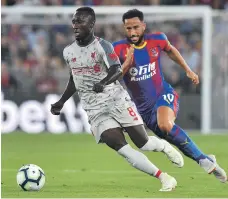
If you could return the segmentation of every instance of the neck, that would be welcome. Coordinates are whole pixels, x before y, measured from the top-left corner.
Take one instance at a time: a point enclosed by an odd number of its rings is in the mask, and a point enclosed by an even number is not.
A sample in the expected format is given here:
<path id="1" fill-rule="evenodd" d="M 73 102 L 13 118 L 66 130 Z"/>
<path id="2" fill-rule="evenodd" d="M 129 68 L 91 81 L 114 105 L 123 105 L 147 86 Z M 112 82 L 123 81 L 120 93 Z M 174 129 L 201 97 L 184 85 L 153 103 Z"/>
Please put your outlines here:
<path id="1" fill-rule="evenodd" d="M 143 34 L 142 37 L 141 37 L 139 42 L 135 45 L 138 46 L 139 46 L 139 47 L 143 45 L 145 41 L 144 36 Z"/>
<path id="2" fill-rule="evenodd" d="M 143 45 L 145 41 L 144 38 L 143 38 L 140 43 L 135 46 L 142 46 Z"/>
<path id="3" fill-rule="evenodd" d="M 86 46 L 93 42 L 95 38 L 94 34 L 92 33 L 93 34 L 89 34 L 85 39 L 81 39 L 77 40 L 76 41 L 79 46 Z"/>

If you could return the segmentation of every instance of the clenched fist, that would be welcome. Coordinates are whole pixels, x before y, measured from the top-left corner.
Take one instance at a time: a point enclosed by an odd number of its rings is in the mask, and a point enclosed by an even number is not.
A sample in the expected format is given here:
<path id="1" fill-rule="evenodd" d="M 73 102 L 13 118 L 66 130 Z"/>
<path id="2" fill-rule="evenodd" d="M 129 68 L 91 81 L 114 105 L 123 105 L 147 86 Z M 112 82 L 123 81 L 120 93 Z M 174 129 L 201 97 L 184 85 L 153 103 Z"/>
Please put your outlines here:
<path id="1" fill-rule="evenodd" d="M 103 91 L 104 89 L 104 84 L 103 84 L 101 82 L 94 84 L 93 89 L 93 91 L 95 91 L 97 93 L 99 93 Z"/>
<path id="2" fill-rule="evenodd" d="M 186 74 L 188 78 L 192 80 L 193 84 L 199 84 L 199 78 L 197 74 L 196 74 L 192 71 L 187 71 Z"/>
<path id="3" fill-rule="evenodd" d="M 57 102 L 53 104 L 51 104 L 51 110 L 50 110 L 53 115 L 60 115 L 60 112 L 63 107 L 64 103 L 63 103 L 60 101 Z"/>

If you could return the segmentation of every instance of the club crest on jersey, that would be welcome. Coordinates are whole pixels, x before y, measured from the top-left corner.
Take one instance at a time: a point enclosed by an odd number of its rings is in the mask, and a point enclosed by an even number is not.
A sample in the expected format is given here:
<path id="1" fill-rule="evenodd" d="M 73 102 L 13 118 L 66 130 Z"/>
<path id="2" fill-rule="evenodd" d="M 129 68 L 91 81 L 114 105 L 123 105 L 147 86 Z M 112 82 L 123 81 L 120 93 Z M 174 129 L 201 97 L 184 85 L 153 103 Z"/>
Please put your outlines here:
<path id="1" fill-rule="evenodd" d="M 158 48 L 154 47 L 150 49 L 150 55 L 153 57 L 158 57 L 158 53 L 159 54 L 157 49 Z"/>
<path id="2" fill-rule="evenodd" d="M 71 62 L 76 62 L 76 57 L 75 57 L 71 59 Z"/>
<path id="3" fill-rule="evenodd" d="M 129 69 L 129 73 L 131 77 L 131 81 L 140 81 L 145 80 L 150 78 L 156 74 L 156 62 L 152 62 L 154 63 L 151 63 L 137 67 L 138 68 L 134 67 L 133 67 Z"/>
<path id="4" fill-rule="evenodd" d="M 96 55 L 96 53 L 94 52 L 91 53 L 91 58 L 94 59 L 95 59 Z"/>

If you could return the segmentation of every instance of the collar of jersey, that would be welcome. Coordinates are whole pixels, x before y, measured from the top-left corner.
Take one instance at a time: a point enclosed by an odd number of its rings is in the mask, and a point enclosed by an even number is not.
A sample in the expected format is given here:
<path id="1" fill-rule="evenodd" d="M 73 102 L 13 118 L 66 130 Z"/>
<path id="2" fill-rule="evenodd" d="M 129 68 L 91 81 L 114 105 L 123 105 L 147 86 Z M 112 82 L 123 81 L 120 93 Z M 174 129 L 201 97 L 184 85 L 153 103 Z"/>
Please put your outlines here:
<path id="1" fill-rule="evenodd" d="M 135 49 L 140 49 L 144 48 L 147 44 L 147 41 L 143 41 L 145 42 L 140 46 L 134 46 Z"/>

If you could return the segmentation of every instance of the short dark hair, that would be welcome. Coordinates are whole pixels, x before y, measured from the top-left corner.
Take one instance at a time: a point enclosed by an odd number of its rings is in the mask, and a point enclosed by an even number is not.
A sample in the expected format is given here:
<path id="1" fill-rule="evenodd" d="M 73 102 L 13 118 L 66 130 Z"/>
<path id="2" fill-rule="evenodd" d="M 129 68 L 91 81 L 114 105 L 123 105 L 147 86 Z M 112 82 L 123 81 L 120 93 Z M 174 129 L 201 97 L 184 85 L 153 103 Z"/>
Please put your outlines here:
<path id="1" fill-rule="evenodd" d="M 94 10 L 90 7 L 88 7 L 84 6 L 86 7 L 81 7 L 76 10 L 78 12 L 85 12 L 89 14 L 95 22 L 96 18 Z"/>
<path id="2" fill-rule="evenodd" d="M 130 19 L 136 17 L 137 17 L 141 20 L 139 21 L 143 21 L 144 19 L 144 17 L 143 12 L 142 12 L 137 9 L 133 9 L 129 10 L 123 14 L 122 18 L 123 24 L 125 20 L 126 19 Z"/>

